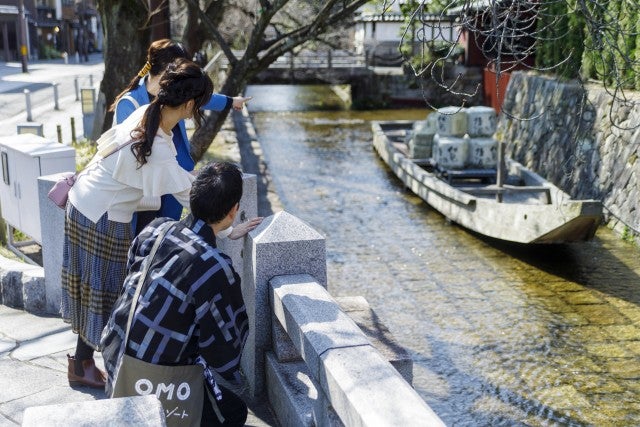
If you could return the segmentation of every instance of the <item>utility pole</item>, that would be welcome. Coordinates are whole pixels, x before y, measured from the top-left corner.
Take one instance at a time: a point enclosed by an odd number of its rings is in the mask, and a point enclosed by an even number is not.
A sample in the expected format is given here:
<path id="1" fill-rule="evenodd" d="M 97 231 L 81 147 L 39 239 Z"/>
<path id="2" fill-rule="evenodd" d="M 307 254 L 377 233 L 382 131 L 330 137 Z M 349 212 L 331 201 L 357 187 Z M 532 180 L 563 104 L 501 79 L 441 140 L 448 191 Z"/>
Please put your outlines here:
<path id="1" fill-rule="evenodd" d="M 19 11 L 20 29 L 21 35 L 20 48 L 20 52 L 22 64 L 22 73 L 28 73 L 27 56 L 28 56 L 27 41 L 27 32 L 25 12 L 24 5 L 24 0 L 19 0 Z"/>

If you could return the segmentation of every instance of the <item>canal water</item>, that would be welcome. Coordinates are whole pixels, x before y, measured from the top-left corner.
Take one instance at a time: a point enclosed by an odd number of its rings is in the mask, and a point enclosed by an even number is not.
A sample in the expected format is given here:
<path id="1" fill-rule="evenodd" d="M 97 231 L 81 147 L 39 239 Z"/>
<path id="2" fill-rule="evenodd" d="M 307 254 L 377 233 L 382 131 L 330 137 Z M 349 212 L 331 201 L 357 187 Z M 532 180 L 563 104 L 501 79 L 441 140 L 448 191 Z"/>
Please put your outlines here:
<path id="1" fill-rule="evenodd" d="M 602 226 L 594 240 L 588 243 L 533 247 L 500 243 L 482 238 L 450 223 L 405 188 L 371 149 L 371 120 L 423 119 L 428 110 L 387 110 L 360 112 L 345 110 L 339 97 L 326 86 L 249 86 L 247 94 L 254 97 L 249 106 L 261 146 L 284 209 L 307 222 L 326 237 L 328 289 L 335 296 L 363 295 L 400 343 L 411 353 L 414 363 L 414 387 L 448 426 L 640 426 L 640 251 Z"/>

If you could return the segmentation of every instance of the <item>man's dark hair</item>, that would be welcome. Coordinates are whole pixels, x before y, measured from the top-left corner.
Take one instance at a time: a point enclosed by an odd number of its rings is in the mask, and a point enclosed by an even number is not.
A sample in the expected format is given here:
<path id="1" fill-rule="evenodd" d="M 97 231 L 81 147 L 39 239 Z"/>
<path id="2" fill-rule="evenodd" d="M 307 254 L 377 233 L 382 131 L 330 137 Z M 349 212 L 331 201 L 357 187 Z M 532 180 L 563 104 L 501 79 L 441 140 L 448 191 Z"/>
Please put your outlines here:
<path id="1" fill-rule="evenodd" d="M 191 212 L 196 218 L 201 219 L 208 223 L 216 223 L 223 219 L 240 200 L 242 196 L 242 173 L 236 165 L 226 162 L 211 162 L 200 169 L 191 189 L 190 196 L 190 208 Z"/>

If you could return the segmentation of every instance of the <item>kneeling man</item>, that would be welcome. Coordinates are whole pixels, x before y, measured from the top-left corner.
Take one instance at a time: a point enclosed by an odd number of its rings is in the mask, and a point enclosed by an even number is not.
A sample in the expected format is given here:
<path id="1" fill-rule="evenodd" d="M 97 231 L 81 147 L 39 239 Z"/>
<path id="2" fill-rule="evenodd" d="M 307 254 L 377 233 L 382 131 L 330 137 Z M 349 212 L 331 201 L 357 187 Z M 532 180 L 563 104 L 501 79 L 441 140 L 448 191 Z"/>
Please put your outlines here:
<path id="1" fill-rule="evenodd" d="M 209 392 L 205 394 L 201 425 L 243 425 L 247 415 L 247 408 L 243 401 L 227 389 L 217 384 L 213 378 L 212 371 L 233 382 L 239 381 L 240 358 L 248 333 L 248 320 L 241 292 L 240 278 L 233 268 L 229 257 L 217 249 L 215 236 L 228 229 L 236 217 L 242 192 L 242 172 L 231 163 L 211 163 L 200 169 L 191 190 L 190 203 L 191 215 L 180 221 L 173 221 L 168 218 L 157 218 L 136 237 L 129 252 L 128 273 L 123 290 L 102 336 L 103 356 L 108 376 L 106 394 L 110 395 L 122 354 L 156 365 L 192 365 L 198 363 L 204 365 L 205 385 Z M 123 343 L 132 300 L 141 274 L 148 262 L 148 269 L 131 323 L 126 348 Z M 168 226 L 172 226 L 157 248 L 156 256 L 148 257 L 160 230 Z M 255 228 L 263 218 L 249 220 L 248 230 Z"/>

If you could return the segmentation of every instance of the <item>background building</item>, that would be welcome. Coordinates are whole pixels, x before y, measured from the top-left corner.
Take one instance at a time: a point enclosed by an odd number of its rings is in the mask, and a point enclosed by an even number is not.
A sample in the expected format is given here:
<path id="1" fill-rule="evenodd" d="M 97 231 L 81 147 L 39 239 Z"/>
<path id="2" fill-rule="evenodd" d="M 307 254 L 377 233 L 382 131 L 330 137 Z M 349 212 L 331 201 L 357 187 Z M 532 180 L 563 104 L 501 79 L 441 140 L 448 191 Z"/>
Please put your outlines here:
<path id="1" fill-rule="evenodd" d="M 423 28 L 418 35 L 412 35 L 410 31 L 405 34 L 404 30 L 406 17 L 400 11 L 400 2 L 393 2 L 384 13 L 374 7 L 368 6 L 363 7 L 356 19 L 354 39 L 354 46 L 357 53 L 367 55 L 369 65 L 390 66 L 400 66 L 403 59 L 399 49 L 401 44 L 413 44 L 416 51 L 420 51 L 423 43 L 441 40 L 455 43 L 459 35 L 459 29 L 454 23 L 456 17 L 424 14 L 420 16 L 422 20 L 419 25 Z"/>
<path id="2" fill-rule="evenodd" d="M 102 32 L 100 20 L 93 0 L 0 0 L 0 38 L 1 42 L 0 59 L 8 62 L 20 59 L 20 45 L 21 37 L 19 8 L 21 3 L 24 4 L 27 52 L 29 59 L 43 59 L 57 57 L 63 52 L 73 55 L 77 52 L 82 60 L 87 58 L 87 54 L 102 48 Z"/>

